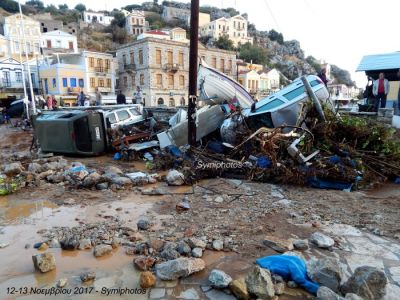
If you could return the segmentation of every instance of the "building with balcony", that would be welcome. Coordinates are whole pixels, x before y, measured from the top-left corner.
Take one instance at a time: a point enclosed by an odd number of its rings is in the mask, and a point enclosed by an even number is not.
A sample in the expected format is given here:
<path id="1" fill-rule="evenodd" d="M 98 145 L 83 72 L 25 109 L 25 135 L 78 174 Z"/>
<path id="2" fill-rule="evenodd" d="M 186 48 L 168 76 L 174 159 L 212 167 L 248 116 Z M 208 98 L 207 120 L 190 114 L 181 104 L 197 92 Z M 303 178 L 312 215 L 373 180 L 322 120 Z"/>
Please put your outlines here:
<path id="1" fill-rule="evenodd" d="M 40 27 L 40 23 L 24 15 L 22 16 L 23 20 L 24 33 L 26 42 L 24 45 L 22 30 L 21 17 L 18 13 L 10 16 L 0 18 L 0 34 L 4 35 L 8 43 L 8 48 L 9 56 L 19 61 L 21 55 L 24 62 L 26 60 L 25 53 L 27 53 L 29 59 L 36 57 L 40 54 L 41 34 Z"/>
<path id="2" fill-rule="evenodd" d="M 87 51 L 83 51 L 79 53 L 67 54 L 55 54 L 45 60 L 39 67 L 42 88 L 45 94 L 64 95 L 77 95 L 81 90 L 86 94 L 93 95 L 97 87 L 103 95 L 115 94 L 115 73 L 112 54 Z"/>
<path id="3" fill-rule="evenodd" d="M 106 26 L 111 25 L 111 23 L 114 18 L 113 16 L 109 16 L 99 12 L 85 11 L 83 14 L 83 21 L 88 24 L 96 23 L 97 24 L 101 24 Z"/>
<path id="4" fill-rule="evenodd" d="M 77 53 L 78 51 L 77 41 L 77 37 L 69 33 L 58 30 L 54 31 L 47 32 L 42 34 L 41 41 L 41 45 L 44 54 L 63 53 Z"/>
<path id="5" fill-rule="evenodd" d="M 124 45 L 117 49 L 117 57 L 119 65 L 119 89 L 123 91 L 127 96 L 134 97 L 138 87 L 139 87 L 142 93 L 143 101 L 146 106 L 155 106 L 159 105 L 172 106 L 180 106 L 188 104 L 188 92 L 189 50 L 189 45 L 186 43 L 150 37 L 147 37 L 128 44 Z M 236 64 L 236 57 L 234 52 L 218 49 L 211 49 L 199 44 L 199 58 L 201 58 L 208 64 L 231 76 L 235 76 Z"/>
<path id="6" fill-rule="evenodd" d="M 128 34 L 136 36 L 142 34 L 147 31 L 147 29 L 149 26 L 145 19 L 145 16 L 144 11 L 134 10 L 130 13 L 130 14 L 126 16 L 125 29 Z"/>
<path id="7" fill-rule="evenodd" d="M 279 90 L 280 88 L 280 76 L 279 72 L 275 69 L 258 71 L 255 69 L 251 69 L 249 70 L 243 70 L 239 71 L 238 81 L 250 94 L 256 98 L 261 98 L 271 94 Z"/>
<path id="8" fill-rule="evenodd" d="M 162 17 L 165 21 L 169 22 L 173 21 L 178 20 L 184 21 L 189 27 L 190 23 L 190 10 L 181 8 L 164 6 L 163 8 Z M 209 23 L 210 21 L 210 14 L 200 12 L 199 15 L 199 26 L 201 26 Z"/>
<path id="9" fill-rule="evenodd" d="M 9 91 L 13 90 L 15 91 L 19 91 L 23 90 L 23 77 L 22 75 L 23 69 L 21 66 L 20 62 L 12 58 L 7 58 L 3 59 L 0 59 L 0 87 L 3 91 L 5 90 Z"/>
<path id="10" fill-rule="evenodd" d="M 216 40 L 220 37 L 225 35 L 229 37 L 233 42 L 233 43 L 236 48 L 240 44 L 253 43 L 253 38 L 248 35 L 248 22 L 243 16 L 237 15 L 232 17 L 228 18 L 223 17 L 215 20 L 209 23 L 203 25 L 199 27 L 199 34 L 202 36 L 206 36 L 210 37 L 214 40 Z"/>

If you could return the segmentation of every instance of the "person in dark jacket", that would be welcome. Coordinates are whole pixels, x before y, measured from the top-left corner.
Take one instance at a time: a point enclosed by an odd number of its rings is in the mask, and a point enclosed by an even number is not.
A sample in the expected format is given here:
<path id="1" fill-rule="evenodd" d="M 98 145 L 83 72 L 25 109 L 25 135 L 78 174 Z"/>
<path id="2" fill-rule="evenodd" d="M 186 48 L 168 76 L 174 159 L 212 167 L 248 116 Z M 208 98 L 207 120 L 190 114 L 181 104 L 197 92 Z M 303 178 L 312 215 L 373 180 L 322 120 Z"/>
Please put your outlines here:
<path id="1" fill-rule="evenodd" d="M 326 70 L 324 67 L 317 76 L 322 80 L 326 87 L 327 87 L 328 83 L 328 81 L 326 75 Z"/>
<path id="2" fill-rule="evenodd" d="M 121 90 L 117 96 L 117 104 L 126 104 L 126 98 L 124 94 L 122 92 Z"/>

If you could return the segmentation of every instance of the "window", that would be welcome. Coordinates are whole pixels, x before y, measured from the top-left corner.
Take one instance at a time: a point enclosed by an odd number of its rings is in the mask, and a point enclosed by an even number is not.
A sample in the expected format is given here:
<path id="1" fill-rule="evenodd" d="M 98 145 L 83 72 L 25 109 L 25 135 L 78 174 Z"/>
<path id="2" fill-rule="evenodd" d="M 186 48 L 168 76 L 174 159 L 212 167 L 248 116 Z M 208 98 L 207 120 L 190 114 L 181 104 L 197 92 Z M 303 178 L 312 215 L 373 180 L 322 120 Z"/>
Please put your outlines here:
<path id="1" fill-rule="evenodd" d="M 104 79 L 98 79 L 98 86 L 100 87 L 104 87 Z"/>
<path id="2" fill-rule="evenodd" d="M 143 64 L 143 50 L 139 50 L 139 64 Z"/>
<path id="3" fill-rule="evenodd" d="M 140 85 L 144 85 L 144 74 L 140 74 Z"/>
<path id="4" fill-rule="evenodd" d="M 63 86 L 64 87 L 68 87 L 68 82 L 67 78 L 62 78 Z"/>
<path id="5" fill-rule="evenodd" d="M 110 68 L 110 60 L 109 59 L 105 59 L 105 66 L 106 70 L 109 70 Z"/>
<path id="6" fill-rule="evenodd" d="M 79 79 L 79 87 L 83 88 L 84 86 L 84 79 Z"/>
<path id="7" fill-rule="evenodd" d="M 168 85 L 173 87 L 174 85 L 174 75 L 173 74 L 169 74 L 168 77 Z"/>
<path id="8" fill-rule="evenodd" d="M 103 60 L 99 58 L 97 60 L 97 65 L 98 67 L 102 67 L 103 65 Z"/>
<path id="9" fill-rule="evenodd" d="M 175 102 L 174 98 L 170 98 L 169 101 L 169 105 L 170 107 L 174 107 L 175 106 Z"/>
<path id="10" fill-rule="evenodd" d="M 160 49 L 156 49 L 156 64 L 161 64 L 161 51 Z"/>
<path id="11" fill-rule="evenodd" d="M 135 83 L 135 75 L 134 73 L 131 77 L 131 85 L 133 88 L 136 84 Z"/>
<path id="12" fill-rule="evenodd" d="M 18 72 L 14 73 L 16 74 L 16 81 L 18 82 L 22 82 L 22 72 Z"/>
<path id="13" fill-rule="evenodd" d="M 180 75 L 179 78 L 179 84 L 182 88 L 183 85 L 184 87 L 185 81 L 184 75 Z"/>
<path id="14" fill-rule="evenodd" d="M 181 52 L 179 54 L 179 65 L 182 67 L 184 67 L 184 54 L 185 53 Z"/>
<path id="15" fill-rule="evenodd" d="M 158 86 L 162 86 L 162 74 L 156 74 L 156 85 Z"/>
<path id="16" fill-rule="evenodd" d="M 275 99 L 262 106 L 258 109 L 257 108 L 257 112 L 270 110 L 280 106 L 280 105 L 284 104 L 284 102 L 278 99 Z"/>
<path id="17" fill-rule="evenodd" d="M 38 53 L 40 52 L 40 44 L 39 43 L 35 43 L 34 45 L 35 49 L 35 52 Z"/>
<path id="18" fill-rule="evenodd" d="M 228 62 L 228 70 L 231 71 L 232 71 L 232 62 L 231 58 Z"/>
<path id="19" fill-rule="evenodd" d="M 93 68 L 94 66 L 94 58 L 93 57 L 89 57 L 89 67 Z"/>
<path id="20" fill-rule="evenodd" d="M 211 66 L 214 68 L 216 68 L 216 57 L 213 57 L 211 62 Z"/>
<path id="21" fill-rule="evenodd" d="M 168 52 L 167 50 L 167 60 L 168 64 L 172 64 L 173 62 L 173 53 L 170 49 Z"/>
<path id="22" fill-rule="evenodd" d="M 111 79 L 109 78 L 108 77 L 106 83 L 107 81 L 107 87 L 110 88 L 111 88 Z"/>
<path id="23" fill-rule="evenodd" d="M 129 119 L 130 117 L 129 113 L 127 112 L 129 111 L 123 110 L 119 111 L 116 112 L 116 113 L 118 117 L 119 121 L 123 121 Z"/>
<path id="24" fill-rule="evenodd" d="M 126 60 L 126 56 L 124 53 L 122 56 L 122 61 L 125 66 L 127 64 Z"/>
<path id="25" fill-rule="evenodd" d="M 70 86 L 72 87 L 76 87 L 77 86 L 77 82 L 76 78 L 70 78 Z"/>
<path id="26" fill-rule="evenodd" d="M 18 53 L 20 48 L 19 46 L 19 42 L 17 41 L 15 41 L 14 44 L 15 51 Z"/>
<path id="27" fill-rule="evenodd" d="M 225 61 L 226 60 L 222 59 L 220 61 L 220 69 L 223 73 L 225 65 Z"/>
<path id="28" fill-rule="evenodd" d="M 137 110 L 138 109 L 132 108 L 130 109 L 129 110 L 129 111 L 132 115 L 137 116 L 141 115 L 140 114 Z"/>
<path id="29" fill-rule="evenodd" d="M 160 105 L 164 105 L 164 101 L 163 98 L 159 98 L 157 101 L 157 104 Z"/>
<path id="30" fill-rule="evenodd" d="M 56 86 L 56 78 L 53 78 L 52 81 L 52 87 L 55 88 Z"/>
<path id="31" fill-rule="evenodd" d="M 186 98 L 182 97 L 180 99 L 180 106 L 185 106 L 185 99 Z"/>
<path id="32" fill-rule="evenodd" d="M 130 52 L 130 64 L 134 64 L 134 52 L 132 52 L 134 51 Z"/>
<path id="33" fill-rule="evenodd" d="M 128 85 L 128 78 L 125 76 L 123 79 L 124 88 L 125 87 L 129 86 Z"/>
<path id="34" fill-rule="evenodd" d="M 90 87 L 93 88 L 95 87 L 95 78 L 91 77 L 90 80 Z"/>
<path id="35" fill-rule="evenodd" d="M 111 114 L 107 115 L 107 117 L 110 123 L 113 124 L 117 122 L 116 118 L 115 113 L 109 113 Z"/>

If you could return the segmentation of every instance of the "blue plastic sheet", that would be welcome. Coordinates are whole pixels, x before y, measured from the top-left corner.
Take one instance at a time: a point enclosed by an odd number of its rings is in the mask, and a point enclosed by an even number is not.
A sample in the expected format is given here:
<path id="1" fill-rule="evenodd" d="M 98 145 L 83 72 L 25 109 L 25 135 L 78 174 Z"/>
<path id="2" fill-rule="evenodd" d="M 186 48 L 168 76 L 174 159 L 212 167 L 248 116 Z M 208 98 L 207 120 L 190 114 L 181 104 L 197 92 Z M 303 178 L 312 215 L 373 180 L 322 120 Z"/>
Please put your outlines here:
<path id="1" fill-rule="evenodd" d="M 262 156 L 258 157 L 256 164 L 258 167 L 263 168 L 265 169 L 270 167 L 272 164 L 271 160 L 266 156 Z"/>
<path id="2" fill-rule="evenodd" d="M 268 269 L 272 273 L 276 274 L 282 277 L 286 280 L 290 280 L 295 282 L 301 287 L 313 294 L 316 294 L 319 287 L 319 285 L 314 282 L 309 278 L 307 274 L 307 270 L 305 262 L 297 256 L 281 255 L 274 255 L 261 258 L 256 260 L 256 262 L 260 267 Z"/>
<path id="3" fill-rule="evenodd" d="M 307 178 L 307 184 L 312 187 L 322 189 L 326 189 L 345 190 L 351 190 L 351 189 L 353 185 L 352 183 L 348 183 L 336 182 L 326 180 L 317 178 L 315 177 L 311 177 Z"/>

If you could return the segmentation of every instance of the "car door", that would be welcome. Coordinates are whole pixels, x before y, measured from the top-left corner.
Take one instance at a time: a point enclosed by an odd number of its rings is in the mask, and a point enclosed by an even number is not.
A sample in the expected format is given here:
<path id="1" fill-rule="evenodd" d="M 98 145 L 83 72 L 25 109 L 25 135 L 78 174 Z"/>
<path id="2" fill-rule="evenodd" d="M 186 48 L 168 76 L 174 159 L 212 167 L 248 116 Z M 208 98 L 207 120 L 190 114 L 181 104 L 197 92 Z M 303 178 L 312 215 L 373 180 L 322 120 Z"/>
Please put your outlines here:
<path id="1" fill-rule="evenodd" d="M 129 123 L 131 119 L 131 115 L 130 114 L 127 110 L 123 109 L 124 110 L 120 110 L 116 111 L 116 115 L 118 119 L 118 124 L 120 125 L 124 125 Z"/>

